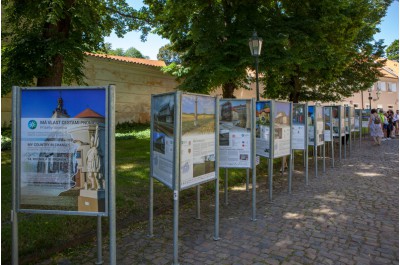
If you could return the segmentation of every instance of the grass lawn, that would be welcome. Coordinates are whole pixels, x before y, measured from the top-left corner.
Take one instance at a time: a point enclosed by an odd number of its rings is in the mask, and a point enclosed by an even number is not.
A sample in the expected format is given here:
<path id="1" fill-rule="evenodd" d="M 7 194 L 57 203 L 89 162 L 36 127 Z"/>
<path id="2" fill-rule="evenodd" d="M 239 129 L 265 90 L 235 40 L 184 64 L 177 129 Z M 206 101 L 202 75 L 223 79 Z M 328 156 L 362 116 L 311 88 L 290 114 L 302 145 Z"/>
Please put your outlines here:
<path id="1" fill-rule="evenodd" d="M 117 128 L 116 143 L 116 196 L 117 230 L 148 219 L 148 215 L 150 156 L 150 133 L 149 126 L 143 125 L 135 126 L 121 126 Z M 97 217 L 33 214 L 23 214 L 19 213 L 19 248 L 20 264 L 34 264 L 39 260 L 65 250 L 76 247 L 85 243 L 95 241 Z M 2 250 L 1 264 L 11 264 L 11 224 L 10 220 L 11 200 L 11 150 L 1 151 L 1 171 L 2 175 L 1 182 L 2 198 L 1 202 L 2 220 L 1 238 Z M 172 191 L 159 182 L 154 180 L 154 212 L 155 216 L 172 211 L 173 199 Z M 229 182 L 230 187 L 245 183 L 245 170 L 229 170 L 230 177 Z M 195 188 L 181 191 L 180 199 L 181 203 L 195 202 Z M 214 191 L 214 183 L 211 182 L 202 186 L 202 196 L 212 196 Z M 267 159 L 262 159 L 262 165 L 258 169 L 257 175 L 265 179 Z M 103 226 L 104 234 L 108 231 L 108 219 L 103 217 Z M 275 159 L 275 171 L 279 172 L 280 159 Z M 221 171 L 220 178 L 222 180 L 225 172 Z M 281 174 L 275 174 L 274 179 L 279 178 Z M 221 182 L 221 190 L 224 182 Z"/>

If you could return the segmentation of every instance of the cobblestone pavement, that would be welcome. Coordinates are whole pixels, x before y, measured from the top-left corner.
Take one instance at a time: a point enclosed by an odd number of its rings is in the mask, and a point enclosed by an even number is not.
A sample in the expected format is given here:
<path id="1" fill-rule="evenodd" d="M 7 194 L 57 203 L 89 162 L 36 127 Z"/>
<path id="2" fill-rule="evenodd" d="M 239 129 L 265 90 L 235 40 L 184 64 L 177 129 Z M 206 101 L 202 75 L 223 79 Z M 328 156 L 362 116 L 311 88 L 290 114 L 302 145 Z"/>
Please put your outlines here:
<path id="1" fill-rule="evenodd" d="M 340 161 L 336 159 L 334 168 L 330 168 L 330 161 L 327 161 L 326 173 L 314 177 L 313 167 L 310 163 L 309 186 L 305 185 L 304 177 L 302 171 L 294 171 L 292 193 L 288 194 L 285 187 L 274 191 L 273 201 L 269 203 L 266 176 L 258 176 L 257 203 L 257 221 L 251 221 L 251 192 L 246 192 L 243 186 L 232 188 L 229 192 L 229 205 L 223 205 L 223 191 L 220 192 L 220 241 L 213 241 L 214 225 L 214 198 L 202 199 L 202 220 L 195 220 L 195 205 L 180 210 L 179 237 L 179 264 L 363 264 L 399 264 L 399 229 L 399 139 L 382 142 L 382 146 L 371 146 L 371 140 L 364 139 L 361 146 L 354 144 L 351 154 Z M 173 259 L 172 220 L 172 214 L 154 217 L 154 238 L 147 237 L 147 223 L 130 230 L 118 231 L 117 252 L 117 264 L 171 264 Z M 40 264 L 94 264 L 96 260 L 95 246 L 81 253 L 77 252 L 70 256 L 46 261 Z M 104 255 L 105 264 L 108 264 L 108 243 L 105 238 Z"/>

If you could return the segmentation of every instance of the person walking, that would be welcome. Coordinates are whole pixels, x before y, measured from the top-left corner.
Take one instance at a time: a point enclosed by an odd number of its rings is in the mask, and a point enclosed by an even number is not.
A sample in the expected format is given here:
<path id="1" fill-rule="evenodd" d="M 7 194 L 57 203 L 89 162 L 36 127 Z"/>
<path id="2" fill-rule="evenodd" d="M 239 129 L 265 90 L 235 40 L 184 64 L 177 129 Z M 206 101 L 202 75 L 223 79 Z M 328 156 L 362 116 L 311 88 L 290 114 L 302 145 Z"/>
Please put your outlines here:
<path id="1" fill-rule="evenodd" d="M 388 140 L 392 139 L 391 138 L 391 134 L 393 130 L 393 111 L 389 110 L 388 109 L 386 117 L 387 119 L 387 135 L 386 135 Z"/>
<path id="2" fill-rule="evenodd" d="M 376 109 L 372 109 L 371 112 L 371 113 L 368 126 L 370 129 L 370 134 L 374 141 L 374 144 L 372 145 L 381 145 L 381 137 L 383 137 L 382 124 L 381 118 L 380 117 L 377 113 Z"/>
<path id="3" fill-rule="evenodd" d="M 395 112 L 393 120 L 394 122 L 395 132 L 395 136 L 398 136 L 399 134 L 399 110 L 396 110 L 396 114 Z"/>

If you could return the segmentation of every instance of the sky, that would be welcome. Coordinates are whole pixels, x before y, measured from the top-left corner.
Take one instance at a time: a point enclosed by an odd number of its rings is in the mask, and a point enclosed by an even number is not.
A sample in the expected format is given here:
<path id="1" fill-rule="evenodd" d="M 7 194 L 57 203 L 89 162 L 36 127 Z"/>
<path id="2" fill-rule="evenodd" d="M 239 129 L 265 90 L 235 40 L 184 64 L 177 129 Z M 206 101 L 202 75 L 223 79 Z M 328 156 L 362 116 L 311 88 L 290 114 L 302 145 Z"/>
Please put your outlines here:
<path id="1" fill-rule="evenodd" d="M 140 51 L 144 56 L 149 56 L 153 60 L 157 60 L 157 55 L 160 48 L 170 42 L 169 40 L 161 38 L 160 36 L 153 34 L 149 34 L 146 42 L 142 42 L 140 38 L 140 32 L 130 32 L 125 35 L 124 38 L 118 38 L 114 33 L 109 37 L 105 37 L 105 42 L 108 42 L 112 44 L 112 49 L 121 48 L 125 50 L 131 47 L 133 47 Z M 382 31 L 374 36 L 375 40 L 383 39 L 386 46 L 389 46 L 395 39 L 399 39 L 399 5 L 398 1 L 394 1 L 388 9 L 385 17 L 379 27 Z M 142 6 L 142 2 L 139 0 L 128 0 L 127 2 L 132 6 L 136 8 L 140 8 Z"/>
<path id="2" fill-rule="evenodd" d="M 72 89 L 54 89 L 50 90 L 23 90 L 21 93 L 21 118 L 50 118 L 57 107 L 61 90 L 61 96 L 63 99 L 63 107 L 72 118 L 87 108 L 90 108 L 101 115 L 105 116 L 105 90 L 101 89 L 82 89 L 78 90 Z"/>

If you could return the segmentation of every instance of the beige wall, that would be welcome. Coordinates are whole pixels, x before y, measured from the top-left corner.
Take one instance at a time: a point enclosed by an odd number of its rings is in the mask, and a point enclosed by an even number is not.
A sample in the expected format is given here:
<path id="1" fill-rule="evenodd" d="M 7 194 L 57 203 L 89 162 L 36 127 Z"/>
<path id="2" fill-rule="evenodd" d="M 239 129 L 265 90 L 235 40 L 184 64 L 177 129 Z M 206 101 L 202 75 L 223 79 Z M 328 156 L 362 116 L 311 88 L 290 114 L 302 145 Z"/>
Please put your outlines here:
<path id="1" fill-rule="evenodd" d="M 89 86 L 106 86 L 109 84 L 116 84 L 116 123 L 127 122 L 138 122 L 142 123 L 150 121 L 150 108 L 151 94 L 158 94 L 173 91 L 178 84 L 172 76 L 162 73 L 159 67 L 148 66 L 139 64 L 129 63 L 89 56 L 86 65 L 85 73 L 87 78 L 86 81 Z M 1 119 L 2 125 L 11 123 L 11 94 L 1 97 Z"/>

